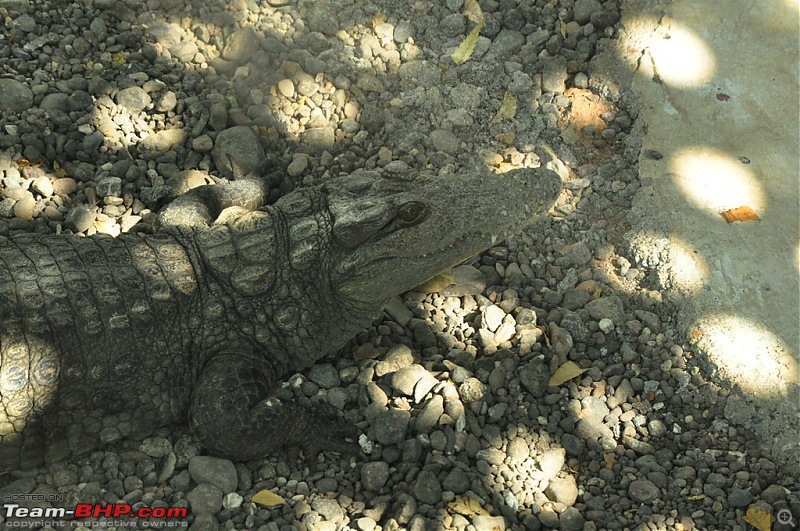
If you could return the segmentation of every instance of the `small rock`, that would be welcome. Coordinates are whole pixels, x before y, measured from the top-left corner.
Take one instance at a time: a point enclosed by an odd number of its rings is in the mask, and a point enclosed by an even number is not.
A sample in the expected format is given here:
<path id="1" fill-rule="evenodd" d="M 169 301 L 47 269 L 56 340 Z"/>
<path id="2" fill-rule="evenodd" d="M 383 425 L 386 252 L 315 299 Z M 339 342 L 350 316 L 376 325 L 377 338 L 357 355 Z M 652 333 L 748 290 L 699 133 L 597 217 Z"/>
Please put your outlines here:
<path id="1" fill-rule="evenodd" d="M 631 498 L 640 503 L 650 503 L 659 498 L 660 494 L 659 488 L 649 480 L 645 479 L 633 480 L 628 488 L 628 493 Z"/>
<path id="2" fill-rule="evenodd" d="M 277 87 L 279 92 L 285 97 L 289 99 L 293 98 L 295 94 L 295 90 L 294 83 L 289 79 L 284 78 L 278 82 Z"/>
<path id="3" fill-rule="evenodd" d="M 504 531 L 508 528 L 504 517 L 500 516 L 477 515 L 472 517 L 472 525 L 476 531 Z"/>
<path id="4" fill-rule="evenodd" d="M 604 318 L 608 318 L 614 323 L 619 324 L 624 322 L 624 310 L 622 302 L 616 295 L 612 295 L 593 300 L 586 304 L 585 308 L 589 313 L 592 318 L 599 321 Z"/>
<path id="5" fill-rule="evenodd" d="M 412 487 L 412 493 L 418 501 L 431 505 L 435 505 L 441 500 L 442 490 L 441 486 L 435 474 L 427 470 L 423 470 L 419 474 Z"/>
<path id="6" fill-rule="evenodd" d="M 565 478 L 555 478 L 550 481 L 547 488 L 544 491 L 545 495 L 552 501 L 564 504 L 569 507 L 575 504 L 578 494 L 577 484 L 573 476 L 568 476 Z"/>
<path id="7" fill-rule="evenodd" d="M 569 507 L 559 515 L 559 531 L 580 531 L 586 528 L 585 526 L 586 520 L 576 507 Z"/>
<path id="8" fill-rule="evenodd" d="M 554 477 L 559 473 L 565 462 L 565 450 L 561 448 L 546 450 L 539 458 L 538 466 L 548 480 L 549 479 Z"/>
<path id="9" fill-rule="evenodd" d="M 31 108 L 33 104 L 33 94 L 30 88 L 25 84 L 13 79 L 3 78 L 0 81 L 0 112 L 8 110 L 18 114 L 23 112 Z"/>
<path id="10" fill-rule="evenodd" d="M 324 364 L 315 364 L 309 369 L 308 376 L 310 380 L 324 389 L 330 389 L 339 386 L 341 382 L 338 371 L 336 369 L 332 364 L 328 363 Z"/>
<path id="11" fill-rule="evenodd" d="M 597 12 L 602 12 L 603 8 L 601 4 L 596 0 L 577 0 L 574 5 L 573 10 L 573 18 L 577 23 L 582 25 L 588 23 L 590 20 L 591 15 Z"/>
<path id="12" fill-rule="evenodd" d="M 259 49 L 259 37 L 255 30 L 249 25 L 235 31 L 227 38 L 225 46 L 222 52 L 222 56 L 225 60 L 234 62 L 237 64 L 243 64 L 249 60 Z"/>
<path id="13" fill-rule="evenodd" d="M 422 410 L 415 420 L 415 428 L 418 433 L 429 433 L 435 425 L 436 426 L 441 416 L 444 412 L 444 401 L 441 395 L 435 394 L 427 402 Z"/>
<path id="14" fill-rule="evenodd" d="M 567 67 L 566 60 L 560 56 L 556 56 L 545 60 L 542 71 L 542 90 L 547 93 L 560 94 L 564 92 L 566 88 L 565 84 L 567 77 Z"/>
<path id="15" fill-rule="evenodd" d="M 466 379 L 458 388 L 458 392 L 461 399 L 464 403 L 470 403 L 482 399 L 486 391 L 485 385 L 481 381 L 476 378 L 471 377 Z"/>
<path id="16" fill-rule="evenodd" d="M 529 457 L 530 453 L 529 446 L 523 437 L 516 437 L 510 440 L 507 447 L 507 453 L 508 457 L 512 463 L 521 463 Z"/>
<path id="17" fill-rule="evenodd" d="M 392 387 L 406 396 L 414 396 L 416 402 L 421 401 L 438 381 L 430 372 L 420 365 L 415 364 L 408 367 L 402 368 L 394 373 L 392 377 Z"/>
<path id="18" fill-rule="evenodd" d="M 226 459 L 217 458 L 206 456 L 194 456 L 189 460 L 188 469 L 194 481 L 199 484 L 205 484 L 212 485 L 221 490 L 223 494 L 235 491 L 238 482 L 238 478 L 235 466 L 232 462 Z"/>
<path id="19" fill-rule="evenodd" d="M 122 195 L 122 179 L 118 177 L 105 177 L 98 180 L 95 189 L 99 197 L 116 196 L 118 197 Z"/>
<path id="20" fill-rule="evenodd" d="M 245 126 L 235 126 L 219 132 L 212 153 L 212 157 L 217 168 L 225 177 L 234 178 L 252 173 L 266 157 L 258 137 L 251 127 Z"/>
<path id="21" fill-rule="evenodd" d="M 382 413 L 375 418 L 373 426 L 375 434 L 375 438 L 380 444 L 385 445 L 396 444 L 404 440 L 410 417 L 410 412 L 406 410 L 391 409 Z"/>
<path id="22" fill-rule="evenodd" d="M 364 489 L 373 492 L 377 492 L 381 490 L 388 480 L 389 474 L 389 465 L 383 461 L 378 461 L 376 462 L 369 462 L 362 465 L 361 470 L 361 481 Z"/>
<path id="23" fill-rule="evenodd" d="M 736 488 L 729 493 L 727 497 L 729 505 L 735 508 L 741 508 L 748 507 L 755 499 L 753 495 L 747 490 Z"/>
<path id="24" fill-rule="evenodd" d="M 196 516 L 205 515 L 214 515 L 222 508 L 223 498 L 223 492 L 216 486 L 204 483 L 198 485 L 186 495 L 186 499 L 189 503 L 193 514 Z"/>
<path id="25" fill-rule="evenodd" d="M 75 233 L 80 233 L 86 231 L 94 222 L 96 218 L 96 213 L 83 206 L 79 206 L 70 210 L 65 217 L 65 227 Z"/>
<path id="26" fill-rule="evenodd" d="M 14 203 L 13 212 L 16 217 L 28 221 L 32 221 L 35 215 L 36 200 L 30 195 L 27 196 Z"/>
<path id="27" fill-rule="evenodd" d="M 123 107 L 132 114 L 138 113 L 145 109 L 152 101 L 150 96 L 141 87 L 135 86 L 120 90 L 115 97 L 115 101 L 119 106 Z"/>
<path id="28" fill-rule="evenodd" d="M 501 308 L 495 305 L 489 305 L 482 310 L 482 324 L 492 332 L 496 331 L 502 323 L 502 321 L 506 314 Z"/>
<path id="29" fill-rule="evenodd" d="M 431 142 L 436 150 L 452 155 L 457 154 L 461 145 L 461 141 L 450 131 L 440 129 L 433 131 L 430 135 Z"/>
<path id="30" fill-rule="evenodd" d="M 301 175 L 305 172 L 308 167 L 309 161 L 309 157 L 304 154 L 296 154 L 293 158 L 292 162 L 288 165 L 287 169 L 287 173 L 292 177 L 297 177 Z"/>
<path id="31" fill-rule="evenodd" d="M 138 145 L 144 153 L 161 153 L 176 149 L 184 144 L 188 136 L 186 132 L 182 129 L 166 129 L 157 132 L 146 137 Z"/>
<path id="32" fill-rule="evenodd" d="M 31 185 L 31 189 L 44 197 L 48 197 L 52 196 L 54 191 L 53 184 L 48 177 L 40 176 L 32 181 Z"/>
<path id="33" fill-rule="evenodd" d="M 519 372 L 519 376 L 520 382 L 527 391 L 535 398 L 541 398 L 545 395 L 548 385 L 550 377 L 549 370 L 542 359 L 535 358 L 522 367 Z"/>

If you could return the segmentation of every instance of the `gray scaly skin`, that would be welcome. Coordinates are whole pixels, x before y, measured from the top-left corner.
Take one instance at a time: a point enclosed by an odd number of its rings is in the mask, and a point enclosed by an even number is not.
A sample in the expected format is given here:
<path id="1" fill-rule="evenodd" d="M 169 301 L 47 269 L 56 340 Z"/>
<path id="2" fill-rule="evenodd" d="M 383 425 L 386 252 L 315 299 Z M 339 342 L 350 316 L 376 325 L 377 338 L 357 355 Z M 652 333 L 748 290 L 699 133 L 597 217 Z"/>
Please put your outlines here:
<path id="1" fill-rule="evenodd" d="M 562 187 L 558 177 L 545 169 L 519 170 L 501 175 L 451 175 L 427 181 L 390 181 L 362 172 L 288 194 L 276 202 L 214 226 L 168 226 L 156 234 L 84 238 L 62 235 L 25 235 L 0 240 L 0 472 L 52 462 L 122 438 L 143 438 L 159 426 L 186 421 L 210 453 L 242 460 L 261 457 L 287 445 L 307 444 L 312 450 L 351 451 L 356 428 L 345 427 L 327 412 L 270 399 L 270 390 L 288 373 L 309 367 L 326 354 L 333 353 L 366 327 L 392 297 L 523 229 L 551 205 Z M 205 202 L 207 188 L 194 194 Z M 232 203 L 236 194 L 224 194 Z"/>

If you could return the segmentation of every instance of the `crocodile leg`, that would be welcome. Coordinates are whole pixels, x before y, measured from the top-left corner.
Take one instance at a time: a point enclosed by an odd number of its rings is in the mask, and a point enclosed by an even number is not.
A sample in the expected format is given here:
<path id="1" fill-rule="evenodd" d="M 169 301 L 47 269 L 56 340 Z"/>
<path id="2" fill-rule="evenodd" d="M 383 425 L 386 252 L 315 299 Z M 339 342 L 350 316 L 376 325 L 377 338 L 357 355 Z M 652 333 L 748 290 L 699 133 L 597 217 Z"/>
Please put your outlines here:
<path id="1" fill-rule="evenodd" d="M 277 380 L 268 368 L 256 358 L 242 354 L 218 354 L 206 364 L 195 386 L 189 409 L 189 424 L 201 443 L 215 455 L 234 457 L 238 459 L 256 459 L 281 449 L 292 451 L 302 448 L 307 456 L 315 456 L 322 451 L 329 451 L 350 455 L 358 454 L 359 448 L 357 442 L 358 430 L 338 417 L 331 406 L 310 408 L 293 401 L 283 402 L 269 396 L 269 391 Z"/>

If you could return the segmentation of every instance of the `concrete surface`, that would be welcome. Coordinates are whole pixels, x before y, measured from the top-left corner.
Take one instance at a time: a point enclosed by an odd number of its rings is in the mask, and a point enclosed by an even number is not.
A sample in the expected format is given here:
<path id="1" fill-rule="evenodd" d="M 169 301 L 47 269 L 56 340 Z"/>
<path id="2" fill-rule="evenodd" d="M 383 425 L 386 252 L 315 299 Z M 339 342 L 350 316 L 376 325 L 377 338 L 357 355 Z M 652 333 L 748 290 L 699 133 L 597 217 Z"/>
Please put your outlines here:
<path id="1" fill-rule="evenodd" d="M 736 390 L 725 409 L 727 420 L 755 430 L 776 455 L 797 464 L 800 451 L 798 366 L 800 294 L 797 271 L 800 267 L 798 190 L 800 171 L 800 115 L 798 77 L 799 18 L 798 0 L 679 0 L 669 4 L 631 0 L 625 4 L 623 41 L 619 53 L 632 72 L 631 86 L 641 101 L 640 117 L 646 129 L 639 166 L 643 186 L 635 205 L 640 217 L 630 237 L 639 261 L 657 269 L 662 284 L 682 302 L 681 325 L 696 348 L 717 372 L 715 377 Z M 728 224 L 719 213 L 740 206 L 750 206 L 762 220 Z"/>

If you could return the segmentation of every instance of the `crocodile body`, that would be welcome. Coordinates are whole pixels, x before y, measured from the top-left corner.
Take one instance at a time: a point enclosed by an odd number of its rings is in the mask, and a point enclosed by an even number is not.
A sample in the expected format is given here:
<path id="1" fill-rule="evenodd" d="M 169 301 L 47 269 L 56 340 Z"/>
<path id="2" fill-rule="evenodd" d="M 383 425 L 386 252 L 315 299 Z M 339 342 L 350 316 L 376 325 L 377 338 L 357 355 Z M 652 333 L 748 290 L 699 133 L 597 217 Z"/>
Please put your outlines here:
<path id="1" fill-rule="evenodd" d="M 339 441 L 353 434 L 319 412 L 270 398 L 270 391 L 287 373 L 308 367 L 321 357 L 336 351 L 371 322 L 390 299 L 527 226 L 552 204 L 562 184 L 552 171 L 517 170 L 503 175 L 453 175 L 426 181 L 389 181 L 364 173 L 334 179 L 323 185 L 292 192 L 275 202 L 214 226 L 169 226 L 154 235 L 82 238 L 65 235 L 25 235 L 0 240 L 0 473 L 80 454 L 121 438 L 143 438 L 159 426 L 186 421 L 210 453 L 244 460 L 264 456 L 285 445 L 300 443 L 314 428 L 318 449 L 344 450 Z"/>

